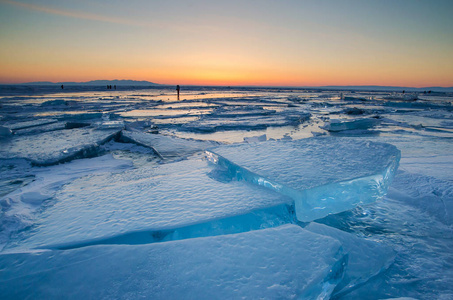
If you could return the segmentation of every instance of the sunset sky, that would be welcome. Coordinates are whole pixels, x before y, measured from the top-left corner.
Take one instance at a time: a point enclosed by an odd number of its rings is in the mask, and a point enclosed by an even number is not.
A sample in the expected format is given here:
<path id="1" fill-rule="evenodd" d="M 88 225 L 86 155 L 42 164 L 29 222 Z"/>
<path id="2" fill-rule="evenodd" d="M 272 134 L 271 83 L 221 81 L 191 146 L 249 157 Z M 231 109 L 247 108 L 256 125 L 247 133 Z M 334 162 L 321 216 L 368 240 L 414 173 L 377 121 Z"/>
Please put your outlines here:
<path id="1" fill-rule="evenodd" d="M 36 81 L 86 81 L 100 79 L 122 79 L 145 80 L 163 84 L 309 86 L 336 85 L 383 85 L 420 87 L 433 86 L 453 86 L 453 0 L 421 0 L 328 0 L 306 1 L 301 0 L 221 1 L 132 0 L 128 1 L 113 0 L 105 1 L 80 0 L 75 1 L 40 0 L 18 1 L 0 0 L 0 83 L 16 83 Z"/>

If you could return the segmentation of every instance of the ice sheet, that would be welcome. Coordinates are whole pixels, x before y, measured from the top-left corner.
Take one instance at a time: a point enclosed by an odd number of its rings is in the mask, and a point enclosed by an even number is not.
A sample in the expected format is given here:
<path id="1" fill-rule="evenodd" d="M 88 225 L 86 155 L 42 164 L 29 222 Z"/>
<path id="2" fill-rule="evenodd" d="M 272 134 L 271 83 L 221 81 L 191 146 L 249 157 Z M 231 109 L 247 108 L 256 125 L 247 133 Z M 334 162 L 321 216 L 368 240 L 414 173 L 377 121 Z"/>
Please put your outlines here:
<path id="1" fill-rule="evenodd" d="M 38 120 L 20 121 L 13 121 L 7 122 L 3 125 L 14 131 L 22 129 L 31 128 L 33 127 L 46 125 L 58 122 L 58 120 L 54 119 L 36 119 Z"/>
<path id="2" fill-rule="evenodd" d="M 14 131 L 15 136 L 22 135 L 29 135 L 38 134 L 51 131 L 62 130 L 67 128 L 65 122 L 58 122 L 54 123 L 51 123 L 46 125 L 30 127 L 29 128 L 21 129 Z"/>
<path id="3" fill-rule="evenodd" d="M 311 299 L 327 299 L 342 275 L 343 256 L 340 243 L 332 238 L 312 233 L 294 225 L 285 225 L 280 227 L 238 234 L 138 246 L 97 246 L 71 250 L 5 254 L 0 255 L 0 267 L 2 274 L 0 281 L 0 293 L 4 298 L 71 299 L 136 299 L 140 298 L 161 299 L 226 299 L 245 298 L 288 299 L 292 298 Z"/>
<path id="4" fill-rule="evenodd" d="M 0 160 L 0 170 L 1 174 L 0 179 L 0 198 L 7 194 L 28 183 L 33 180 L 34 176 L 33 172 L 31 170 L 31 166 L 29 162 L 23 159 L 9 159 L 7 160 Z"/>
<path id="5" fill-rule="evenodd" d="M 419 299 L 451 299 L 451 288 L 453 284 L 453 263 L 451 259 L 451 250 L 453 246 L 453 234 L 451 227 L 436 220 L 431 214 L 419 209 L 416 205 L 412 205 L 404 195 L 404 193 L 394 193 L 391 188 L 384 201 L 379 201 L 368 206 L 328 217 L 319 221 L 352 233 L 362 238 L 371 239 L 381 244 L 390 245 L 397 253 L 394 263 L 387 270 L 372 278 L 362 285 L 357 286 L 346 294 L 341 295 L 340 299 L 365 299 L 372 295 L 377 299 L 385 299 L 391 297 L 405 297 L 409 296 Z M 399 174 L 395 178 L 396 183 Z"/>
<path id="6" fill-rule="evenodd" d="M 10 128 L 2 126 L 0 126 L 0 139 L 5 139 L 11 137 L 12 133 L 12 130 Z"/>
<path id="7" fill-rule="evenodd" d="M 91 128 L 79 128 L 81 129 L 62 130 L 49 132 L 28 136 L 19 136 L 9 139 L 1 141 L 0 155 L 0 159 L 23 158 L 27 159 L 38 165 L 51 165 L 71 160 L 80 157 L 87 157 L 97 155 L 97 150 L 98 146 L 106 142 L 119 133 L 119 129 L 113 129 L 99 130 Z"/>
<path id="8" fill-rule="evenodd" d="M 272 126 L 276 127 L 283 126 L 296 126 L 308 120 L 311 115 L 308 113 L 281 113 L 262 116 L 257 115 L 243 116 L 239 114 L 234 118 L 225 118 L 221 116 L 218 119 L 215 115 L 211 116 L 207 116 L 195 121 L 184 124 L 181 128 L 182 130 L 186 130 L 198 132 L 210 132 L 232 130 L 253 130 L 264 129 Z"/>
<path id="9" fill-rule="evenodd" d="M 195 159 L 160 165 L 156 167 L 143 167 L 119 173 L 85 177 L 66 184 L 56 195 L 53 203 L 37 216 L 35 225 L 30 232 L 24 232 L 17 242 L 8 247 L 43 247 L 51 245 L 65 245 L 112 237 L 122 234 L 143 230 L 158 231 L 181 227 L 248 213 L 252 211 L 291 202 L 288 198 L 272 191 L 243 182 L 234 181 L 221 182 L 212 178 L 219 177 L 205 161 Z"/>
<path id="10" fill-rule="evenodd" d="M 219 143 L 208 141 L 201 141 L 185 139 L 157 134 L 152 134 L 135 131 L 127 131 L 125 129 L 122 133 L 122 140 L 129 141 L 145 146 L 150 147 L 156 151 L 161 158 L 181 158 L 217 145 Z"/>
<path id="11" fill-rule="evenodd" d="M 0 139 L 10 142 L 22 136 L 39 145 L 41 132 L 54 130 L 73 129 L 85 126 L 122 128 L 124 119 L 127 128 L 134 128 L 146 135 L 150 131 L 181 137 L 229 143 L 248 141 L 253 142 L 285 138 L 296 140 L 314 135 L 348 136 L 347 141 L 354 145 L 358 139 L 394 144 L 401 152 L 399 170 L 385 199 L 316 220 L 342 230 L 328 229 L 339 241 L 348 258 L 344 274 L 345 281 L 338 283 L 332 299 L 382 299 L 411 297 L 415 299 L 452 299 L 453 291 L 451 183 L 453 179 L 452 93 L 419 93 L 417 101 L 381 101 L 391 94 L 387 92 L 306 90 L 300 89 L 234 88 L 184 87 L 184 95 L 197 100 L 191 101 L 176 101 L 174 86 L 140 90 L 128 88 L 106 92 L 105 87 L 65 89 L 63 92 L 59 86 L 42 88 L 11 86 L 7 97 L 0 86 Z M 97 239 L 72 242 L 51 253 L 71 258 L 75 265 L 53 268 L 52 259 L 33 267 L 27 263 L 22 266 L 15 255 L 0 260 L 0 281 L 7 274 L 16 274 L 14 281 L 0 282 L 0 290 L 9 284 L 18 291 L 32 291 L 39 298 L 48 298 L 49 293 L 58 298 L 67 298 L 66 289 L 59 290 L 60 286 L 70 289 L 69 295 L 86 296 L 99 281 L 113 291 L 123 290 L 133 275 L 116 277 L 114 271 L 126 268 L 135 250 L 119 253 L 112 258 L 110 272 L 94 272 L 89 283 L 72 285 L 72 278 L 79 278 L 79 272 L 68 272 L 59 279 L 63 269 L 76 269 L 79 262 L 82 276 L 91 276 L 84 271 L 107 259 L 110 252 L 98 252 L 100 259 L 90 249 L 125 249 L 136 243 L 137 248 L 209 239 L 220 239 L 227 235 L 243 232 L 247 233 L 294 222 L 293 205 L 284 203 L 276 206 L 255 209 L 213 219 L 205 219 L 193 225 L 176 224 L 174 229 L 128 231 L 112 236 L 101 236 Z M 21 251 L 32 245 L 30 237 L 34 234 L 46 236 L 51 232 L 40 232 L 44 213 L 61 199 L 66 201 L 67 218 L 56 215 L 54 221 L 60 217 L 63 233 L 79 208 L 70 204 L 86 184 L 89 190 L 80 193 L 86 199 L 90 198 L 89 192 L 94 191 L 93 210 L 102 211 L 104 206 L 96 206 L 95 199 L 105 188 L 110 196 L 108 180 L 117 185 L 118 196 L 123 187 L 140 185 L 128 179 L 124 182 L 107 173 L 125 171 L 120 166 L 130 168 L 131 164 L 102 156 L 94 159 L 79 159 L 57 166 L 39 167 L 21 159 L 0 159 L 0 223 L 0 248 L 4 242 L 10 242 L 0 255 L 10 251 Z M 147 168 L 169 160 L 159 160 L 150 149 L 115 139 L 97 148 L 90 154 L 111 153 L 116 158 L 132 160 L 134 168 Z M 277 257 L 265 261 L 266 266 L 259 270 L 263 280 L 274 286 L 256 295 L 262 298 L 298 298 L 290 287 L 299 278 L 297 273 L 288 273 L 284 279 L 272 273 L 286 261 Z M 319 127 L 332 119 L 350 121 L 379 117 L 380 124 L 373 129 L 325 130 Z M 256 281 L 241 269 L 232 274 L 219 267 L 217 282 L 219 286 L 238 285 L 234 278 L 241 278 L 241 283 L 253 285 Z M 380 262 L 386 265 L 384 244 L 397 251 L 394 263 L 385 271 L 376 274 Z M 212 178 L 229 186 L 236 184 L 230 173 L 217 170 L 208 174 Z M 166 149 L 178 148 L 171 160 L 183 159 L 192 152 L 178 143 Z M 147 297 L 135 286 L 121 295 L 131 298 Z M 139 273 L 141 283 L 161 284 L 159 278 L 148 278 L 146 272 Z M 198 261 L 183 256 L 188 271 L 196 269 Z M 311 112 L 310 120 L 297 120 L 297 125 L 288 117 L 301 115 L 306 112 Z M 119 205 L 115 217 L 134 207 L 130 198 L 124 207 Z M 263 247 L 294 247 L 294 243 L 280 240 L 278 246 L 268 242 Z M 183 119 L 182 113 L 205 111 L 205 114 Z M 229 248 L 229 258 L 241 250 L 241 242 L 234 248 Z M 43 156 L 54 151 L 43 146 L 39 151 Z M 128 198 L 126 193 L 111 199 L 118 202 Z M 250 260 L 259 258 L 260 252 L 250 251 Z M 38 291 L 34 282 L 43 283 L 43 290 Z M 193 278 L 175 276 L 171 279 L 181 278 L 180 283 Z M 113 292 L 104 298 L 117 298 L 118 293 Z M 273 295 L 274 288 L 288 291 Z M 295 231 L 288 239 L 297 239 L 299 233 Z M 331 190 L 344 191 L 338 183 Z M 230 208 L 243 205 L 238 199 Z M 199 258 L 206 252 L 202 247 L 199 251 Z M 204 209 L 204 202 L 193 203 Z M 216 257 L 208 266 L 213 270 Z M 29 275 L 21 277 L 19 268 Z M 255 298 L 252 289 L 247 297 Z M 169 255 L 167 261 L 175 261 L 174 257 Z M 0 154 L 5 143 L 0 141 Z M 309 222 L 298 225 L 312 227 Z M 5 298 L 21 298 L 22 294 Z M 102 298 L 98 292 L 92 298 Z M 78 172 L 74 164 L 81 164 Z M 104 170 L 106 175 L 95 175 Z M 73 182 L 81 176 L 90 176 Z M 294 253 L 299 249 L 286 249 Z M 155 178 L 168 176 L 163 173 Z M 78 140 L 85 141 L 82 134 Z"/>
<path id="12" fill-rule="evenodd" d="M 453 144 L 449 138 L 444 138 L 433 136 L 429 136 L 405 135 L 392 133 L 386 136 L 370 137 L 373 141 L 389 143 L 395 145 L 401 152 L 401 159 L 399 168 L 413 174 L 419 174 L 440 179 L 446 181 L 453 181 Z"/>
<path id="13" fill-rule="evenodd" d="M 381 243 L 376 242 L 357 237 L 353 234 L 349 233 L 321 224 L 312 221 L 305 229 L 315 233 L 331 237 L 340 241 L 344 252 L 348 255 L 348 261 L 342 281 L 336 287 L 333 294 L 338 297 L 343 294 L 348 293 L 350 289 L 362 284 L 371 278 L 386 270 L 394 261 L 396 253 L 393 249 Z"/>
<path id="14" fill-rule="evenodd" d="M 270 141 L 252 144 L 224 145 L 207 151 L 208 157 L 211 161 L 228 168 L 231 176 L 261 185 L 289 196 L 295 200 L 297 219 L 305 222 L 350 209 L 358 205 L 369 203 L 381 198 L 386 192 L 393 176 L 397 168 L 400 157 L 400 151 L 394 146 L 387 144 L 353 140 L 341 138 L 312 138 L 295 141 Z"/>
<path id="15" fill-rule="evenodd" d="M 132 163 L 130 161 L 115 159 L 110 154 L 95 158 L 75 161 L 61 165 L 41 168 L 38 170 L 31 170 L 24 161 L 10 162 L 3 163 L 10 169 L 14 162 L 17 169 L 22 170 L 24 175 L 33 176 L 33 181 L 22 187 L 0 198 L 0 249 L 9 241 L 10 235 L 31 226 L 35 224 L 37 214 L 44 206 L 49 205 L 55 194 L 63 185 L 77 178 L 89 175 L 93 175 L 103 173 L 114 173 L 122 171 L 131 167 Z M 11 176 L 17 177 L 17 172 L 6 172 L 2 174 L 12 173 Z"/>
<path id="16" fill-rule="evenodd" d="M 399 199 L 410 205 L 418 208 L 428 213 L 438 220 L 447 225 L 453 225 L 453 186 L 451 182 L 432 177 L 400 171 L 389 191 L 389 197 Z"/>

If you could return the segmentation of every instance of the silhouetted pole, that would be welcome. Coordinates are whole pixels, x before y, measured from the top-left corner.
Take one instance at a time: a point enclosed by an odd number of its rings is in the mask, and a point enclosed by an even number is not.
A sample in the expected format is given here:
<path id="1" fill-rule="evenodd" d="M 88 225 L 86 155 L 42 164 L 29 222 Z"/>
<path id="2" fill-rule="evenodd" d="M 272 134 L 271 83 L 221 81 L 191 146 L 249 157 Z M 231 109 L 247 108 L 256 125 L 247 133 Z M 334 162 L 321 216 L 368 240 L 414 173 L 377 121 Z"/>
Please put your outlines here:
<path id="1" fill-rule="evenodd" d="M 181 99 L 180 98 L 180 86 L 178 85 L 176 86 L 177 96 L 177 100 Z"/>

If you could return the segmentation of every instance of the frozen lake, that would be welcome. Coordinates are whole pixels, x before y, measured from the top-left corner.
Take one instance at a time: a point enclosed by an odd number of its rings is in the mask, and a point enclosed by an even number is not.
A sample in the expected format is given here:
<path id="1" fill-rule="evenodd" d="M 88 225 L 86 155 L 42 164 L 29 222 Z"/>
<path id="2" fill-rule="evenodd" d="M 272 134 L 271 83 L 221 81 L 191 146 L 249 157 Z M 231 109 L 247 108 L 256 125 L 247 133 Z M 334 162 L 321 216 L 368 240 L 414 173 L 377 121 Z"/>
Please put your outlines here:
<path id="1" fill-rule="evenodd" d="M 250 88 L 183 88 L 178 101 L 173 88 L 159 87 L 141 89 L 120 87 L 116 90 L 38 87 L 19 87 L 0 90 L 0 299 L 113 299 L 234 299 L 238 298 L 293 299 L 386 299 L 407 297 L 417 299 L 453 299 L 453 94 L 430 92 L 414 95 L 380 92 Z"/>

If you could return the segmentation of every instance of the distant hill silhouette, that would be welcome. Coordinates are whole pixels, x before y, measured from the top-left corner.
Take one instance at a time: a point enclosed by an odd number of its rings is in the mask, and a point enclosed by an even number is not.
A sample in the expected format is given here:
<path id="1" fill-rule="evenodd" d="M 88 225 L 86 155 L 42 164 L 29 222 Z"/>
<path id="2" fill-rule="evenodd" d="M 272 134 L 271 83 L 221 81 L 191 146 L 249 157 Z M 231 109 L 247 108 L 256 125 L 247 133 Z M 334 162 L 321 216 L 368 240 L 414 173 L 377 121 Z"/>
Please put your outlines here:
<path id="1" fill-rule="evenodd" d="M 159 85 L 159 84 L 147 81 L 125 80 L 92 80 L 94 81 L 80 82 L 53 82 L 45 81 L 35 82 L 23 83 L 19 85 L 66 85 L 93 86 L 113 85 L 122 86 L 154 86 Z"/>

